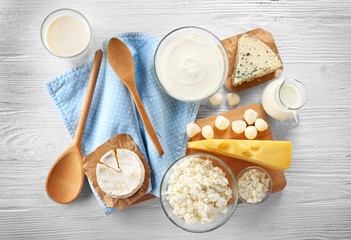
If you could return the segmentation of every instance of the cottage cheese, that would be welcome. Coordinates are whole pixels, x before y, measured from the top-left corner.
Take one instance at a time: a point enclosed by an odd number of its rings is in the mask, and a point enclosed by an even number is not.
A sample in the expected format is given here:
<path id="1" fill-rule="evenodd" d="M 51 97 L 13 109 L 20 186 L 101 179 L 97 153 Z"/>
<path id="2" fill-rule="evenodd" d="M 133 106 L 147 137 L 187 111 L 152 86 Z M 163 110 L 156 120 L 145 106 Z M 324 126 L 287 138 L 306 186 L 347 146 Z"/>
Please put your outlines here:
<path id="1" fill-rule="evenodd" d="M 256 169 L 251 169 L 245 172 L 244 172 L 242 176 L 238 179 L 239 193 L 240 197 L 245 200 L 249 203 L 256 203 L 261 202 L 268 192 L 269 190 L 270 179 L 266 177 L 265 173 Z"/>
<path id="2" fill-rule="evenodd" d="M 224 173 L 219 167 L 214 167 L 211 162 L 213 161 L 201 159 L 197 157 L 190 157 L 181 164 L 176 167 L 169 181 L 168 191 L 166 193 L 167 199 L 173 208 L 173 213 L 179 217 L 184 219 L 187 224 L 194 224 L 199 223 L 204 224 L 212 221 L 221 213 L 226 213 L 227 209 L 227 203 L 231 197 L 232 191 L 228 186 L 229 182 Z"/>

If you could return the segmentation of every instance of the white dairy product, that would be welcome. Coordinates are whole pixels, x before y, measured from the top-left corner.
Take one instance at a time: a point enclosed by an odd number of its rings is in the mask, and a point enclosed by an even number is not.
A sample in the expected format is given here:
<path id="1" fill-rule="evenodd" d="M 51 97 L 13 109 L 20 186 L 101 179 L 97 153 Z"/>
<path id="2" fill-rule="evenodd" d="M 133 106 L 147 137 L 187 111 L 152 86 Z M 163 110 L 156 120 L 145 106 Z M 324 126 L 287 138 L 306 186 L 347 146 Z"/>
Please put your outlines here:
<path id="1" fill-rule="evenodd" d="M 201 159 L 197 157 L 189 157 L 181 164 L 175 167 L 174 171 L 170 178 L 168 189 L 166 193 L 167 199 L 173 208 L 173 213 L 179 217 L 184 219 L 187 224 L 194 224 L 199 223 L 204 224 L 212 221 L 221 213 L 225 213 L 227 210 L 227 203 L 231 197 L 232 191 L 228 186 L 229 182 L 224 173 L 221 169 L 212 165 L 212 161 Z"/>
<path id="2" fill-rule="evenodd" d="M 215 94 L 209 98 L 210 103 L 214 106 L 216 106 L 220 105 L 223 101 L 223 96 L 219 93 L 217 93 Z"/>
<path id="3" fill-rule="evenodd" d="M 247 125 L 245 121 L 241 120 L 235 120 L 237 121 L 233 121 L 232 124 L 232 129 L 236 134 L 240 134 L 244 132 L 246 128 Z"/>
<path id="4" fill-rule="evenodd" d="M 250 140 L 255 139 L 257 135 L 257 131 L 256 127 L 252 126 L 248 126 L 245 130 L 245 132 L 244 133 L 246 138 Z"/>
<path id="5" fill-rule="evenodd" d="M 269 191 L 269 187 L 270 179 L 266 177 L 265 173 L 256 169 L 251 169 L 245 172 L 244 172 L 242 176 L 238 179 L 238 184 L 240 197 L 244 199 L 249 203 L 254 203 L 261 202 L 268 192 Z"/>
<path id="6" fill-rule="evenodd" d="M 46 31 L 45 37 L 45 41 L 47 46 L 51 52 L 60 57 L 71 57 L 79 54 L 84 51 L 87 47 L 90 41 L 90 30 L 88 24 L 82 20 L 75 16 L 61 16 L 53 20 L 49 25 Z"/>
<path id="7" fill-rule="evenodd" d="M 230 121 L 226 118 L 220 115 L 218 115 L 215 121 L 215 125 L 217 129 L 222 130 L 224 130 L 228 128 L 230 124 Z"/>
<path id="8" fill-rule="evenodd" d="M 214 133 L 213 128 L 209 125 L 207 125 L 203 127 L 201 131 L 202 132 L 202 136 L 207 139 L 212 139 L 214 137 Z"/>
<path id="9" fill-rule="evenodd" d="M 190 138 L 198 134 L 201 130 L 201 129 L 197 124 L 192 122 L 193 123 L 189 123 L 186 128 L 186 131 L 189 138 Z"/>
<path id="10" fill-rule="evenodd" d="M 145 175 L 145 169 L 143 164 L 137 154 L 127 149 L 117 149 L 116 153 L 112 150 L 105 154 L 100 160 L 96 167 L 96 175 L 98 184 L 101 189 L 107 194 L 112 197 L 119 198 L 126 198 L 131 196 L 139 190 L 142 185 L 144 181 Z"/>
<path id="11" fill-rule="evenodd" d="M 192 101 L 202 99 L 214 92 L 221 81 L 224 70 L 224 62 L 222 54 L 216 44 L 204 36 L 194 33 L 184 33 L 170 39 L 160 50 L 156 63 L 156 70 L 158 78 L 162 85 L 169 94 L 174 97 L 181 100 L 187 100 Z"/>
<path id="12" fill-rule="evenodd" d="M 227 95 L 227 99 L 229 106 L 233 107 L 239 104 L 240 100 L 240 98 L 239 94 L 238 94 L 234 92 L 232 93 L 228 93 Z"/>
<path id="13" fill-rule="evenodd" d="M 257 112 L 251 109 L 249 109 L 245 111 L 244 114 L 244 118 L 246 122 L 250 125 L 254 123 L 257 118 L 258 114 Z"/>
<path id="14" fill-rule="evenodd" d="M 262 104 L 264 109 L 268 115 L 275 119 L 280 120 L 285 120 L 293 117 L 293 111 L 288 108 L 295 108 L 301 104 L 301 95 L 299 90 L 293 85 L 288 83 L 284 83 L 279 92 L 279 87 L 283 84 L 284 79 L 277 79 L 267 85 L 263 92 L 262 97 Z"/>
<path id="15" fill-rule="evenodd" d="M 264 130 L 268 129 L 268 125 L 266 121 L 260 118 L 258 118 L 257 120 L 256 118 L 255 125 L 256 129 L 259 131 L 266 131 Z"/>

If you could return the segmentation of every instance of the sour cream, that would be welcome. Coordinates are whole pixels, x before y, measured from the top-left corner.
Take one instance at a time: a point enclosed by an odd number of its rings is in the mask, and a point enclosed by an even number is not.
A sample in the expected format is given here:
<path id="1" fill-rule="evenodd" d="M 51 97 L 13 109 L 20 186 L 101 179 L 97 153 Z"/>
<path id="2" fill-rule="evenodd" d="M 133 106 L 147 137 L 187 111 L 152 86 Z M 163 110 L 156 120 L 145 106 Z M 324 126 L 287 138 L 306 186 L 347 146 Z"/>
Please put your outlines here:
<path id="1" fill-rule="evenodd" d="M 158 51 L 155 63 L 156 73 L 159 80 L 164 89 L 173 97 L 185 101 L 195 101 L 203 99 L 211 95 L 217 91 L 222 82 L 225 69 L 225 59 L 219 47 L 220 41 L 218 46 L 215 42 L 204 36 L 196 33 L 183 33 L 167 40 L 163 46 Z"/>

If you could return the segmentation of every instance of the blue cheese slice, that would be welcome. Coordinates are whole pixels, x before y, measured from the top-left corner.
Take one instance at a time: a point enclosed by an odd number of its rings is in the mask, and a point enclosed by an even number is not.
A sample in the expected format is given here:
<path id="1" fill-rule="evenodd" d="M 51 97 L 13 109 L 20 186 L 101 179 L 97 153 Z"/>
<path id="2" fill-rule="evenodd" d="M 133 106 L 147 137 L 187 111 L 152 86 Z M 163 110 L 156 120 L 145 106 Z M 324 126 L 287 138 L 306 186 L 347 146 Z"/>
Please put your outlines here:
<path id="1" fill-rule="evenodd" d="M 255 37 L 247 34 L 243 34 L 241 38 L 239 39 L 236 57 L 236 62 L 234 72 L 232 77 L 233 79 L 232 85 L 236 86 L 241 84 L 263 76 L 268 74 L 274 71 L 282 66 L 282 63 L 279 57 L 273 52 L 271 48 L 261 41 Z"/>

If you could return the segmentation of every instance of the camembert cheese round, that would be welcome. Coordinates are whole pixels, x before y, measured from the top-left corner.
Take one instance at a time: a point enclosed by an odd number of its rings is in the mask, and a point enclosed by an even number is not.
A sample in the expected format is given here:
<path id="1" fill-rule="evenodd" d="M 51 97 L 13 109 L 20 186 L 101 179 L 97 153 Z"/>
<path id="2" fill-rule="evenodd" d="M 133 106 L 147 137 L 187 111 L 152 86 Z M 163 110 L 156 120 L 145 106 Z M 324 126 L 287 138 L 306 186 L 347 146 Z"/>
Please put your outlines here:
<path id="1" fill-rule="evenodd" d="M 137 154 L 127 149 L 117 149 L 116 152 L 112 150 L 108 152 L 101 158 L 99 163 L 97 163 L 96 172 L 97 181 L 100 188 L 107 194 L 112 197 L 117 198 L 126 198 L 131 196 L 137 192 L 143 184 L 145 176 L 145 169 L 143 164 Z"/>

